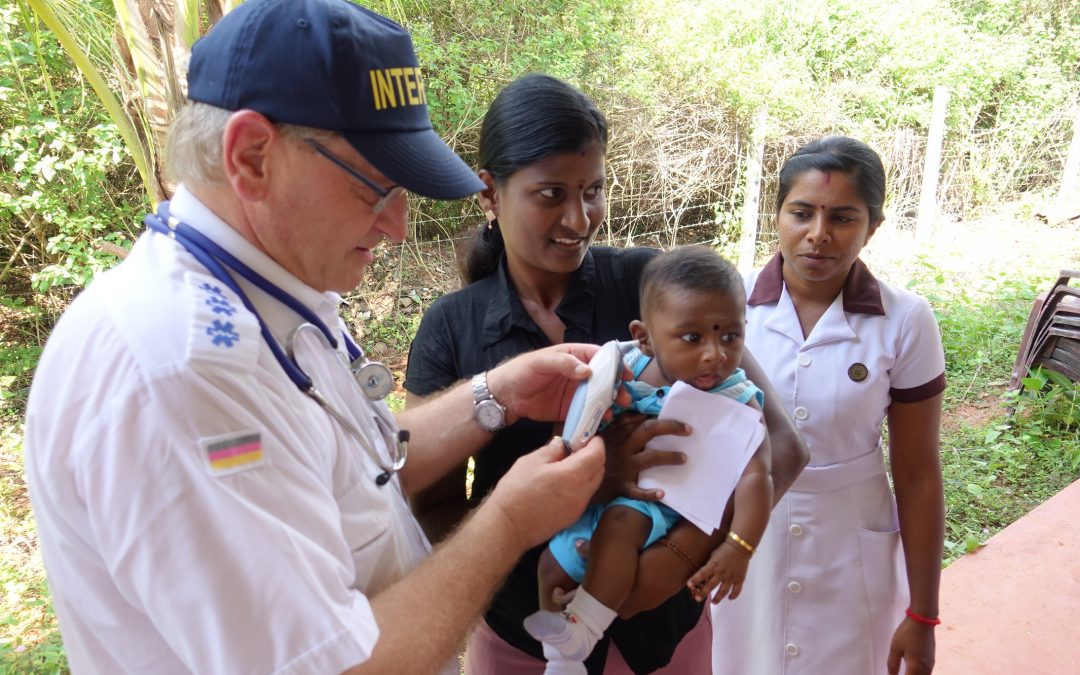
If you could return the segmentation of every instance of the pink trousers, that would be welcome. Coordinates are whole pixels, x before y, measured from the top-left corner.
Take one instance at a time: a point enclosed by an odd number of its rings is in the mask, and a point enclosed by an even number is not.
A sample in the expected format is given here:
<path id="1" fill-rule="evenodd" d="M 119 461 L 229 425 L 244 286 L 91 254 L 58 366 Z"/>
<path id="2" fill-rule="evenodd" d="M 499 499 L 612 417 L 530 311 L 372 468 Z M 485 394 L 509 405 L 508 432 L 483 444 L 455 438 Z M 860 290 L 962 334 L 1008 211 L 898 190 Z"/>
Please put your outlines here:
<path id="1" fill-rule="evenodd" d="M 468 642 L 465 657 L 465 675 L 543 675 L 545 663 L 528 655 L 505 642 L 481 619 Z M 660 675 L 711 675 L 711 646 L 712 636 L 711 613 L 706 607 L 698 623 L 683 638 L 676 650 L 670 663 L 654 673 Z M 603 675 L 634 675 L 613 643 L 609 650 Z"/>

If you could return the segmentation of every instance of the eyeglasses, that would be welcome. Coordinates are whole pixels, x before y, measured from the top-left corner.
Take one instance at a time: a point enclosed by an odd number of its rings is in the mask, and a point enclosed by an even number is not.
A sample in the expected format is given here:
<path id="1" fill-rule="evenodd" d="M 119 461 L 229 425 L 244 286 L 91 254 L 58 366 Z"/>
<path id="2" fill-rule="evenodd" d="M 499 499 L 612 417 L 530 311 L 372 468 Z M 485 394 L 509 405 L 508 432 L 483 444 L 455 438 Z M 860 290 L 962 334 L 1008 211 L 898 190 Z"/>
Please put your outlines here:
<path id="1" fill-rule="evenodd" d="M 352 177 L 358 180 L 381 197 L 371 207 L 372 213 L 377 214 L 381 213 L 389 203 L 406 193 L 405 187 L 398 185 L 394 185 L 389 188 L 383 188 L 378 185 L 339 158 L 322 145 L 313 139 L 305 139 L 306 143 L 310 145 L 317 153 L 329 160 Z"/>

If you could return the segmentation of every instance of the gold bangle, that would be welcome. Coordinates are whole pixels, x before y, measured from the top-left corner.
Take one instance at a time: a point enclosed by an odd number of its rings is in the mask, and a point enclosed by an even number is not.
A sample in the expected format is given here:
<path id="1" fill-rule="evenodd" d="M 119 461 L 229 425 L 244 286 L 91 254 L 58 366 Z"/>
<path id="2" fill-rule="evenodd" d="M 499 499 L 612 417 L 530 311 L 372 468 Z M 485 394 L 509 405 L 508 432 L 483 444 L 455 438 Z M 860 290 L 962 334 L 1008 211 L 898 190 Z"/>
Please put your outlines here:
<path id="1" fill-rule="evenodd" d="M 733 541 L 741 547 L 747 554 L 752 555 L 755 551 L 755 547 L 746 541 L 733 531 L 729 531 L 728 535 L 729 539 Z"/>
<path id="2" fill-rule="evenodd" d="M 685 552 L 680 549 L 672 540 L 666 537 L 657 540 L 663 544 L 681 558 L 686 564 L 692 573 L 697 572 L 697 567 Z"/>

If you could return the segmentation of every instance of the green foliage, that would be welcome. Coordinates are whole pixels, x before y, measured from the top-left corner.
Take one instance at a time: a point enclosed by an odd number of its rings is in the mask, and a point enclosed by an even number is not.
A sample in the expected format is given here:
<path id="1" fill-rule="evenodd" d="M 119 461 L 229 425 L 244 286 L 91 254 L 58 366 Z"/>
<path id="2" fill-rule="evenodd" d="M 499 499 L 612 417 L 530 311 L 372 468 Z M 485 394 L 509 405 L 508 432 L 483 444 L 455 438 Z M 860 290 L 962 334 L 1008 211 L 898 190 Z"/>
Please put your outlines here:
<path id="1" fill-rule="evenodd" d="M 11 6 L 0 7 L 0 26 L 3 30 L 4 46 L 0 55 L 0 130 L 0 254 L 6 262 L 0 279 L 6 294 L 23 294 L 29 286 L 40 294 L 58 286 L 82 285 L 116 259 L 99 248 L 103 241 L 122 246 L 132 238 L 136 213 L 145 208 L 137 176 L 117 132 L 50 36 L 37 25 L 32 16 Z"/>
<path id="2" fill-rule="evenodd" d="M 454 146 L 467 162 L 473 163 L 481 118 L 499 90 L 516 77 L 531 72 L 543 72 L 568 80 L 592 92 L 617 85 L 621 71 L 616 66 L 628 42 L 622 27 L 632 0 L 547 0 L 540 2 L 529 0 L 431 0 L 409 3 L 393 0 L 382 0 L 362 3 L 402 23 L 411 33 L 424 72 L 429 108 L 435 129 Z M 460 219 L 469 209 L 471 200 L 447 203 L 417 200 L 419 212 L 426 216 Z M 438 228 L 421 229 L 421 236 L 435 234 Z"/>
<path id="3" fill-rule="evenodd" d="M 1080 432 L 1080 383 L 1075 383 L 1060 373 L 1037 366 L 1022 382 L 1022 390 L 1011 393 L 1018 418 L 1027 422 L 1026 439 L 1059 454 L 1073 472 L 1080 469 Z"/>
<path id="4" fill-rule="evenodd" d="M 1019 401 L 1015 414 L 1010 416 L 1002 409 L 988 427 L 964 424 L 943 434 L 943 471 L 946 487 L 947 521 L 946 547 L 947 559 L 972 551 L 989 537 L 1062 489 L 1080 476 L 1080 433 L 1074 416 L 1071 426 L 1063 427 L 1057 408 L 1059 399 L 1071 400 L 1072 414 L 1076 415 L 1077 387 L 1071 384 L 1050 394 L 1027 398 L 1014 393 L 1005 398 Z"/>
<path id="5" fill-rule="evenodd" d="M 645 124 L 673 122 L 686 136 L 700 132 L 694 108 L 709 107 L 738 121 L 738 128 L 748 135 L 752 116 L 763 104 L 769 107 L 771 139 L 805 138 L 827 132 L 841 132 L 873 139 L 907 128 L 924 137 L 936 85 L 950 90 L 949 124 L 945 148 L 946 203 L 961 212 L 1023 190 L 1053 187 L 1071 132 L 1071 105 L 1076 103 L 1076 65 L 1080 60 L 1080 27 L 1075 20 L 1075 4 L 1065 0 L 865 0 L 861 2 L 786 0 L 765 3 L 742 0 L 551 0 L 539 1 L 383 0 L 366 3 L 409 27 L 425 70 L 434 125 L 471 162 L 482 114 L 500 86 L 525 73 L 540 70 L 569 80 L 589 92 L 610 115 L 624 109 L 644 109 Z M 422 203 L 419 208 L 425 215 L 460 218 L 469 205 Z M 741 160 L 740 139 L 718 138 L 717 143 L 734 143 L 731 161 Z M 647 152 L 649 148 L 618 148 L 618 127 L 613 129 L 619 152 Z M 441 228 L 425 227 L 421 234 L 434 234 Z"/>
<path id="6" fill-rule="evenodd" d="M 948 387 L 945 396 L 946 416 L 951 412 L 960 422 L 942 429 L 942 463 L 947 507 L 946 554 L 947 561 L 978 548 L 989 537 L 1080 477 L 1080 388 L 1055 372 L 1037 371 L 1024 379 L 1022 391 L 1004 393 L 1004 384 L 1009 380 L 1018 346 L 1034 297 L 1048 280 L 1023 277 L 1011 272 L 988 276 L 976 282 L 958 281 L 926 260 L 921 261 L 924 273 L 911 284 L 935 307 L 946 355 Z M 961 413 L 971 409 L 984 415 L 967 422 Z"/>
<path id="7" fill-rule="evenodd" d="M 68 672 L 67 660 L 60 634 L 56 627 L 56 620 L 45 580 L 39 577 L 27 577 L 23 571 L 11 569 L 5 565 L 0 571 L 0 587 L 8 599 L 19 603 L 14 612 L 9 614 L 0 621 L 5 632 L 16 636 L 12 641 L 0 641 L 0 672 L 9 673 L 59 674 Z M 45 632 L 40 634 L 44 626 Z"/>
<path id="8" fill-rule="evenodd" d="M 29 502 L 22 479 L 22 424 L 13 417 L 11 409 L 5 406 L 0 417 L 3 426 L 0 432 L 0 527 L 3 533 L 0 561 L 0 673 L 67 673 L 67 663 L 46 583 L 36 551 L 34 522 L 31 517 Z M 10 372 L 6 358 L 3 362 L 5 376 Z"/>
<path id="9" fill-rule="evenodd" d="M 1011 269 L 973 282 L 952 283 L 943 271 L 922 257 L 920 261 L 925 276 L 918 276 L 909 285 L 925 297 L 935 307 L 945 349 L 950 387 L 957 387 L 957 400 L 963 400 L 965 393 L 986 387 L 1010 373 L 1027 316 L 1041 280 L 1016 275 Z"/>
<path id="10" fill-rule="evenodd" d="M 424 69 L 435 128 L 472 162 L 483 112 L 502 85 L 527 72 L 547 72 L 580 85 L 617 121 L 621 113 L 650 132 L 662 122 L 678 138 L 704 138 L 739 176 L 752 116 L 765 103 L 771 117 L 767 161 L 800 140 L 832 130 L 875 139 L 923 138 L 935 85 L 952 91 L 945 151 L 946 200 L 961 211 L 1055 185 L 1068 141 L 1080 59 L 1080 30 L 1074 0 L 774 0 L 364 0 L 370 6 L 410 28 Z M 38 560 L 32 557 L 34 531 L 21 475 L 21 417 L 29 382 L 51 321 L 74 292 L 116 259 L 102 245 L 128 246 L 148 205 L 140 178 L 117 129 L 53 37 L 18 0 L 0 5 L 0 422 L 0 512 L 7 544 L 0 569 L 0 672 L 62 672 L 67 669 Z M 1038 280 L 1002 274 L 975 283 L 959 282 L 927 262 L 916 286 L 933 304 L 940 320 L 948 363 L 947 416 L 978 401 L 991 408 L 988 420 L 955 423 L 942 432 L 949 558 L 977 548 L 986 538 L 1076 478 L 1080 467 L 1076 387 L 1047 372 L 1031 373 L 1022 392 L 1006 399 L 1016 414 L 997 406 Z M 406 354 L 420 314 L 395 308 L 389 317 L 359 316 L 356 322 L 375 358 Z M 662 175 L 653 147 L 620 146 L 628 136 L 663 145 L 669 139 L 634 133 L 612 124 L 612 154 L 621 153 L 636 174 Z M 708 199 L 699 209 L 718 236 L 713 245 L 730 254 L 739 238 L 738 204 Z M 415 215 L 444 217 L 454 225 L 417 225 L 421 235 L 454 235 L 473 202 L 435 203 L 417 199 Z M 98 29 L 86 50 L 97 62 L 108 58 L 112 35 Z M 702 109 L 717 112 L 706 121 L 734 120 L 733 132 L 700 127 Z M 84 7 L 111 21 L 113 8 L 108 0 L 87 0 Z M 655 180 L 680 181 L 686 176 L 674 171 Z M 395 410 L 404 405 L 400 391 L 389 398 Z M 909 153 L 916 164 L 922 153 L 916 142 Z M 428 298 L 409 297 L 422 307 Z"/>

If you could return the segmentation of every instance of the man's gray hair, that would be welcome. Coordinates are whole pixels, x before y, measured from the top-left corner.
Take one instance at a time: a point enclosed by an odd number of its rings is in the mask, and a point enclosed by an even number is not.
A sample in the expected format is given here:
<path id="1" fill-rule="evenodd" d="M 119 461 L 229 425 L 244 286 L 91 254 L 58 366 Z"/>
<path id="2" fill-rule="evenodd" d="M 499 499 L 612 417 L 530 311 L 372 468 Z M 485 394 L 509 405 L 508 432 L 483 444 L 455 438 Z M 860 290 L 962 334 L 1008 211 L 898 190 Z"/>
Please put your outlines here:
<path id="1" fill-rule="evenodd" d="M 171 124 L 165 151 L 166 171 L 171 181 L 193 185 L 216 186 L 224 182 L 225 176 L 223 168 L 222 139 L 225 128 L 233 112 L 204 103 L 189 101 L 180 111 Z M 323 139 L 333 137 L 336 132 L 288 124 L 276 124 L 282 134 L 300 139 Z"/>

